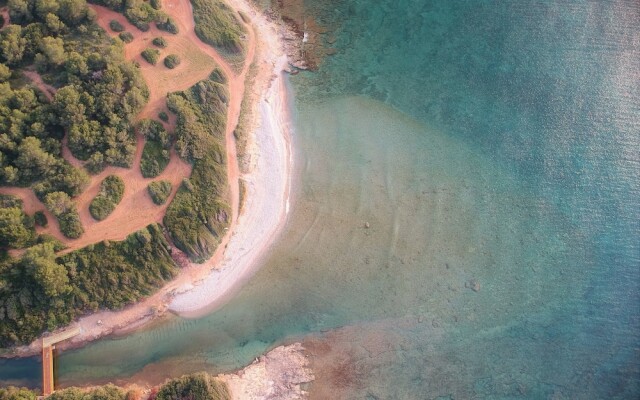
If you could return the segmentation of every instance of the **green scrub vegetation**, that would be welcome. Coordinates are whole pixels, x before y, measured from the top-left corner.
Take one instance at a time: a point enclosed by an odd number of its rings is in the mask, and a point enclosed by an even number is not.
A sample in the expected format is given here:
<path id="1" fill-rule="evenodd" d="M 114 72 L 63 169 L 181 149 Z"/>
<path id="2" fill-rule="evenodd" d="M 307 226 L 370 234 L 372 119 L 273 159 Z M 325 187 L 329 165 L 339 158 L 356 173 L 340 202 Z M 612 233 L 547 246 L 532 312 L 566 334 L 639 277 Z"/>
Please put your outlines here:
<path id="1" fill-rule="evenodd" d="M 152 44 L 158 47 L 163 48 L 167 47 L 168 44 L 165 38 L 161 37 L 157 37 L 152 40 Z"/>
<path id="2" fill-rule="evenodd" d="M 195 31 L 198 37 L 204 42 L 211 45 L 229 55 L 238 55 L 244 53 L 244 47 L 241 37 L 246 34 L 244 28 L 238 19 L 234 10 L 222 1 L 218 0 L 191 0 L 195 24 Z"/>
<path id="3" fill-rule="evenodd" d="M 149 399 L 162 400 L 231 400 L 231 395 L 227 384 L 205 373 L 196 373 L 167 381 L 162 385 L 152 388 Z M 142 398 L 141 393 L 136 389 L 127 392 L 121 388 L 112 384 L 108 384 L 103 386 L 95 387 L 89 389 L 73 387 L 58 390 L 46 398 L 50 400 L 132 400 Z M 11 386 L 5 388 L 0 388 L 0 400 L 36 400 L 37 396 L 36 392 L 26 388 L 19 388 Z"/>
<path id="4" fill-rule="evenodd" d="M 125 185 L 123 180 L 119 176 L 111 175 L 105 178 L 101 184 L 100 191 L 92 201 L 89 207 L 89 210 L 93 218 L 99 221 L 104 219 L 113 212 L 115 208 L 120 202 L 124 194 Z"/>
<path id="5" fill-rule="evenodd" d="M 164 128 L 162 124 L 157 121 L 147 119 L 140 122 L 138 126 L 138 131 L 146 140 L 141 159 L 140 167 L 143 177 L 148 178 L 152 178 L 158 176 L 166 167 L 170 160 L 170 148 L 171 146 L 170 137 Z"/>
<path id="6" fill-rule="evenodd" d="M 125 43 L 131 43 L 134 39 L 133 35 L 129 32 L 122 32 L 117 36 Z"/>
<path id="7" fill-rule="evenodd" d="M 173 54 L 166 56 L 163 62 L 164 62 L 164 64 L 167 68 L 172 69 L 178 66 L 181 62 L 181 60 L 178 55 Z"/>
<path id="8" fill-rule="evenodd" d="M 227 89 L 219 83 L 209 80 L 202 80 L 187 91 L 173 93 L 168 96 L 168 108 L 178 116 L 175 133 L 176 149 L 181 157 L 193 163 L 193 170 L 190 178 L 184 181 L 167 210 L 163 221 L 175 245 L 183 251 L 195 262 L 203 262 L 212 256 L 229 224 L 231 212 L 226 202 L 228 185 L 226 171 L 225 146 L 225 130 L 228 95 Z"/>
<path id="9" fill-rule="evenodd" d="M 123 13 L 129 22 L 143 32 L 149 31 L 151 23 L 155 23 L 158 28 L 174 34 L 178 32 L 178 28 L 172 18 L 160 10 L 162 4 L 156 0 L 150 2 L 146 2 L 142 0 L 97 0 L 92 2 L 106 7 L 117 12 Z"/>
<path id="10" fill-rule="evenodd" d="M 152 199 L 155 204 L 160 205 L 164 204 L 171 193 L 172 187 L 171 183 L 168 181 L 153 181 L 148 186 L 148 191 Z"/>
<path id="11" fill-rule="evenodd" d="M 160 54 L 159 50 L 151 48 L 146 48 L 148 49 L 143 50 L 141 54 L 142 57 L 149 63 L 153 65 L 157 64 L 158 59 Z"/>

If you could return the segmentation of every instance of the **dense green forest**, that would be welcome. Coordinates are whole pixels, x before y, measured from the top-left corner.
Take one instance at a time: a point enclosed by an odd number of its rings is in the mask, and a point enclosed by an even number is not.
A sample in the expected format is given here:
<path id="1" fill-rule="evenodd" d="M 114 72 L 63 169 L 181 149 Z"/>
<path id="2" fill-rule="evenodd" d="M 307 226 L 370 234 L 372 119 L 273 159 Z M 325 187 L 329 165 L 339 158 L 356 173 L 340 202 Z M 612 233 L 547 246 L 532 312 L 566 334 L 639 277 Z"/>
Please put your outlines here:
<path id="1" fill-rule="evenodd" d="M 170 380 L 164 384 L 152 389 L 149 400 L 230 400 L 231 396 L 227 384 L 204 373 L 197 373 Z M 137 400 L 141 398 L 141 393 L 136 390 L 125 392 L 122 388 L 110 384 L 90 389 L 83 389 L 72 387 L 54 392 L 48 399 L 53 400 Z M 36 392 L 25 388 L 10 387 L 0 389 L 0 400 L 36 400 Z"/>
<path id="2" fill-rule="evenodd" d="M 226 171 L 225 134 L 226 112 L 229 95 L 226 88 L 220 83 L 208 79 L 199 82 L 187 91 L 173 93 L 168 96 L 168 108 L 177 115 L 177 125 L 174 134 L 176 138 L 176 149 L 181 157 L 193 163 L 193 170 L 190 178 L 184 181 L 168 208 L 163 221 L 175 245 L 183 251 L 195 262 L 204 262 L 213 254 L 230 222 L 231 210 L 226 202 L 228 185 Z"/>
<path id="3" fill-rule="evenodd" d="M 148 98 L 148 90 L 137 68 L 124 60 L 121 45 L 111 40 L 93 21 L 95 15 L 87 6 L 85 0 L 10 0 L 9 7 L 12 24 L 0 32 L 0 69 L 10 68 L 10 75 L 0 74 L 0 122 L 0 183 L 6 185 L 31 186 L 42 201 L 49 193 L 62 192 L 72 197 L 82 192 L 87 185 L 88 177 L 85 171 L 73 167 L 62 158 L 61 145 L 65 130 L 68 134 L 68 146 L 75 157 L 88 161 L 86 168 L 90 173 L 97 173 L 107 165 L 130 166 L 135 149 L 135 140 L 131 122 Z M 58 88 L 51 102 L 42 93 L 30 86 L 22 72 L 29 69 L 38 71 L 45 81 Z"/>
<path id="4" fill-rule="evenodd" d="M 28 248 L 20 259 L 4 256 L 0 263 L 0 346 L 31 342 L 42 332 L 66 325 L 79 315 L 104 308 L 117 309 L 149 295 L 157 288 L 173 277 L 177 271 L 161 226 L 153 224 L 146 228 L 130 235 L 122 242 L 105 241 L 59 257 L 54 253 L 61 248 L 54 241 L 43 241 Z"/>

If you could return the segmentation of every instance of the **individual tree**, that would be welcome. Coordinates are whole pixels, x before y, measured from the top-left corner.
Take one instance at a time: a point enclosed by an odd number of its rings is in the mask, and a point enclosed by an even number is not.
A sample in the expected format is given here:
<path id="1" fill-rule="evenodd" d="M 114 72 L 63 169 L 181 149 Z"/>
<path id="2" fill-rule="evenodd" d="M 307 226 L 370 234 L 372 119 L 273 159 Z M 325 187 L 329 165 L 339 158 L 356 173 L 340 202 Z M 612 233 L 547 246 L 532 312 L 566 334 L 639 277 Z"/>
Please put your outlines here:
<path id="1" fill-rule="evenodd" d="M 55 66 L 60 66 L 65 62 L 66 58 L 64 48 L 64 41 L 60 38 L 55 38 L 48 36 L 42 39 L 42 43 L 41 50 L 46 57 L 49 63 Z"/>
<path id="2" fill-rule="evenodd" d="M 57 0 L 60 6 L 58 14 L 62 21 L 71 26 L 76 26 L 86 18 L 88 9 L 87 5 L 86 0 Z"/>
<path id="3" fill-rule="evenodd" d="M 29 181 L 40 178 L 54 169 L 58 163 L 58 160 L 52 155 L 43 150 L 41 146 L 41 141 L 35 137 L 26 137 L 18 147 L 18 156 L 15 161 L 15 166 L 19 169 L 21 177 L 26 180 Z"/>
<path id="4" fill-rule="evenodd" d="M 6 82 L 11 76 L 11 70 L 6 65 L 2 64 L 0 64 L 0 83 Z"/>
<path id="5" fill-rule="evenodd" d="M 14 207 L 8 208 L 0 208 L 0 246 L 8 246 L 14 248 L 24 248 L 33 238 L 33 231 L 28 228 L 25 224 L 26 216 L 20 208 Z"/>
<path id="6" fill-rule="evenodd" d="M 56 14 L 60 6 L 57 0 L 35 0 L 35 11 L 37 16 L 42 20 L 46 19 L 47 14 Z"/>
<path id="7" fill-rule="evenodd" d="M 27 40 L 22 37 L 22 28 L 18 25 L 10 25 L 2 30 L 0 37 L 1 37 L 0 44 L 0 54 L 7 64 L 14 65 L 21 62 L 27 45 Z"/>
<path id="8" fill-rule="evenodd" d="M 63 192 L 53 192 L 46 195 L 44 201 L 45 205 L 54 215 L 58 216 L 63 214 L 67 212 L 75 207 L 69 196 Z"/>
<path id="9" fill-rule="evenodd" d="M 56 263 L 55 258 L 55 251 L 53 243 L 44 243 L 29 248 L 22 257 L 22 262 L 25 268 L 30 271 L 35 281 L 40 285 L 47 296 L 52 297 L 57 297 L 68 293 L 71 289 L 66 268 L 62 265 Z"/>

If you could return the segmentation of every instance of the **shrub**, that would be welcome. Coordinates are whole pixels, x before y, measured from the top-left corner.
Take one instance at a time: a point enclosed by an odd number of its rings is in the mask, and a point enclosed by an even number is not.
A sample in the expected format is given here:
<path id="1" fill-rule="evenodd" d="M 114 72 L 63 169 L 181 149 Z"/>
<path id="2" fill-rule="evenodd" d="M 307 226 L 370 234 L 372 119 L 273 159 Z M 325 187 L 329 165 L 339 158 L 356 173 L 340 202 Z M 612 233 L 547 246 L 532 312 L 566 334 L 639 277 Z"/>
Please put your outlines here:
<path id="1" fill-rule="evenodd" d="M 175 22 L 171 17 L 167 16 L 166 16 L 161 19 L 159 19 L 156 23 L 157 28 L 161 30 L 166 31 L 173 34 L 177 34 L 179 31 L 179 29 Z"/>
<path id="2" fill-rule="evenodd" d="M 220 0 L 192 0 L 195 29 L 197 36 L 204 42 L 232 54 L 238 54 L 243 52 L 243 46 L 241 38 L 245 33 L 244 28 L 236 17 L 234 10 Z"/>
<path id="3" fill-rule="evenodd" d="M 34 221 L 36 225 L 43 227 L 47 227 L 48 225 L 48 220 L 46 216 L 43 211 L 36 211 L 34 215 Z"/>
<path id="4" fill-rule="evenodd" d="M 172 187 L 171 182 L 162 180 L 164 181 L 157 181 L 151 182 L 148 186 L 148 191 L 152 199 L 155 204 L 160 205 L 164 204 L 171 193 Z"/>
<path id="5" fill-rule="evenodd" d="M 105 178 L 101 184 L 100 191 L 92 201 L 89 207 L 89 210 L 93 218 L 99 221 L 104 219 L 113 212 L 113 211 L 122 199 L 125 187 L 124 182 L 120 176 L 110 175 Z"/>
<path id="6" fill-rule="evenodd" d="M 60 229 L 64 236 L 73 239 L 79 238 L 84 233 L 77 210 L 75 203 L 73 203 L 68 195 L 63 192 L 51 192 L 44 197 L 45 206 L 51 211 L 53 215 L 57 217 L 59 223 Z"/>
<path id="7" fill-rule="evenodd" d="M 151 6 L 156 10 L 160 10 L 162 7 L 161 0 L 151 0 L 150 3 Z"/>
<path id="8" fill-rule="evenodd" d="M 119 38 L 125 43 L 130 43 L 132 42 L 134 38 L 131 32 L 122 32 L 119 34 Z"/>
<path id="9" fill-rule="evenodd" d="M 164 62 L 163 60 L 165 66 L 170 69 L 172 69 L 178 66 L 181 62 L 181 61 L 178 55 L 172 54 L 165 57 Z"/>
<path id="10" fill-rule="evenodd" d="M 209 79 L 215 82 L 222 84 L 226 84 L 227 80 L 226 76 L 222 70 L 218 67 L 216 67 L 211 73 L 209 76 Z"/>
<path id="11" fill-rule="evenodd" d="M 211 400 L 231 400 L 231 395 L 226 384 L 212 377 L 205 373 L 199 373 L 184 376 L 180 378 L 170 380 L 160 387 L 156 396 L 156 400 L 194 399 Z"/>
<path id="12" fill-rule="evenodd" d="M 167 47 L 168 44 L 165 38 L 161 37 L 157 37 L 152 40 L 153 45 L 157 46 L 158 47 L 163 48 Z"/>
<path id="13" fill-rule="evenodd" d="M 140 166 L 143 177 L 148 178 L 152 178 L 158 176 L 167 166 L 170 160 L 169 148 L 164 148 L 160 142 L 156 140 L 147 140 L 144 147 L 141 159 Z"/>
<path id="14" fill-rule="evenodd" d="M 125 28 L 124 27 L 121 23 L 115 20 L 111 20 L 109 23 L 109 26 L 112 31 L 117 32 L 123 32 Z"/>
<path id="15" fill-rule="evenodd" d="M 153 65 L 155 65 L 157 62 L 160 52 L 156 49 L 148 48 L 141 52 L 142 57 L 149 63 Z"/>
<path id="16" fill-rule="evenodd" d="M 165 111 L 161 111 L 158 115 L 158 118 L 165 122 L 167 122 L 169 121 L 169 117 L 167 113 Z"/>

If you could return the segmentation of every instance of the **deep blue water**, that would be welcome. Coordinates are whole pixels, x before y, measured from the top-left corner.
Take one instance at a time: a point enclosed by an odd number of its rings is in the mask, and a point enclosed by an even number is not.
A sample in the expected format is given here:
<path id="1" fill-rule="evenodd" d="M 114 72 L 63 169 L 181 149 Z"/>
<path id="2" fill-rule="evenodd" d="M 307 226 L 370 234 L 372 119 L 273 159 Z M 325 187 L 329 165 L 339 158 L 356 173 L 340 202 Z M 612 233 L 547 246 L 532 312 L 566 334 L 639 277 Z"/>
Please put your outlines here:
<path id="1" fill-rule="evenodd" d="M 247 363 L 273 345 L 295 339 L 322 344 L 333 351 L 316 353 L 318 380 L 311 388 L 314 398 L 323 398 L 328 387 L 335 398 L 425 399 L 430 398 L 638 398 L 640 394 L 640 5 L 634 1 L 511 1 L 347 0 L 308 2 L 308 12 L 334 31 L 336 54 L 326 59 L 318 71 L 291 77 L 295 95 L 296 197 L 286 229 L 262 269 L 231 303 L 219 311 L 199 320 L 178 320 L 117 340 L 105 340 L 59 357 L 61 382 L 98 382 L 129 377 L 146 366 L 158 363 L 173 373 L 198 369 L 205 363 L 214 371 L 229 370 Z M 21 368 L 38 367 L 28 361 L 0 363 L 0 379 L 24 377 Z"/>

